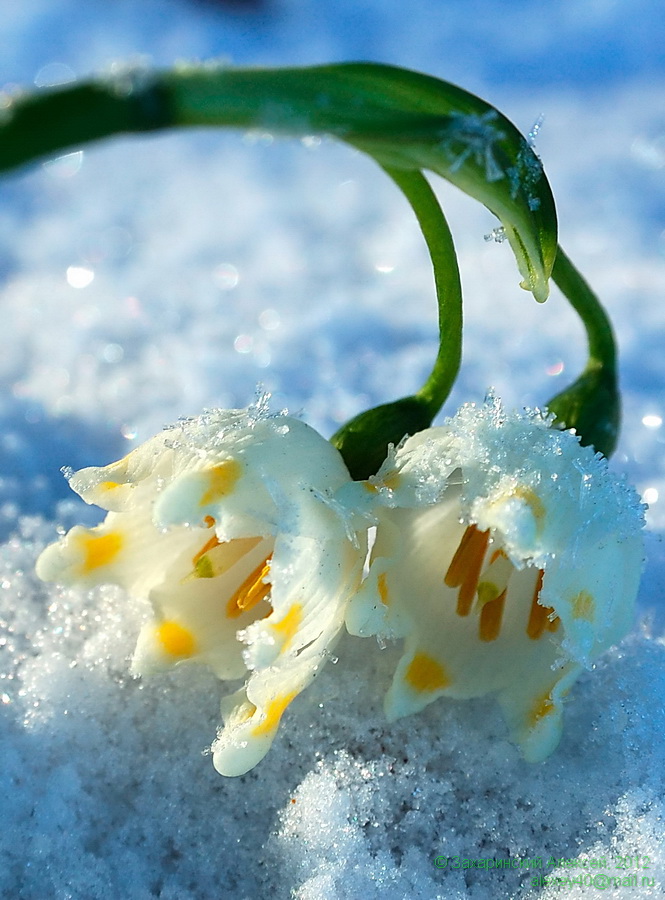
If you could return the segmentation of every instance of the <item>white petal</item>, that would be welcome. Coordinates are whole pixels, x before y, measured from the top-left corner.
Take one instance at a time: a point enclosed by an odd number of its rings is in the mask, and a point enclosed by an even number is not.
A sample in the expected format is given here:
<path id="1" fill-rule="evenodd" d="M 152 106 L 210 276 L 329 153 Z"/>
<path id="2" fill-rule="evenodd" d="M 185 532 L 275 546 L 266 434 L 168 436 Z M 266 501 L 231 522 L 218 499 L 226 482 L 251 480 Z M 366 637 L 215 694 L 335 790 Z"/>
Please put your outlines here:
<path id="1" fill-rule="evenodd" d="M 442 427 L 428 429 L 405 441 L 371 481 L 374 486 L 377 533 L 366 583 L 348 607 L 347 628 L 356 635 L 405 636 L 404 651 L 386 699 L 386 714 L 392 719 L 417 711 L 441 695 L 462 698 L 497 692 L 512 733 L 528 759 L 541 759 L 555 747 L 561 731 L 562 698 L 583 667 L 626 633 L 631 621 L 641 565 L 642 508 L 635 493 L 611 475 L 604 460 L 580 445 L 574 434 L 551 429 L 551 419 L 536 412 L 506 415 L 497 400 L 482 408 L 466 406 Z"/>
<path id="2" fill-rule="evenodd" d="M 109 466 L 84 470 L 71 478 L 71 485 L 87 500 L 111 510 L 103 524 L 92 530 L 76 528 L 42 555 L 37 568 L 41 577 L 75 583 L 116 583 L 151 601 L 155 617 L 142 628 L 134 655 L 133 671 L 138 674 L 193 662 L 207 664 L 221 679 L 235 679 L 250 671 L 245 689 L 222 704 L 227 723 L 215 745 L 215 763 L 225 774 L 238 774 L 252 767 L 268 751 L 285 707 L 316 676 L 340 633 L 349 596 L 359 584 L 366 552 L 365 534 L 356 534 L 355 516 L 344 503 L 333 499 L 333 494 L 351 482 L 338 450 L 304 423 L 284 416 L 270 417 L 258 411 L 215 411 L 180 423 Z"/>

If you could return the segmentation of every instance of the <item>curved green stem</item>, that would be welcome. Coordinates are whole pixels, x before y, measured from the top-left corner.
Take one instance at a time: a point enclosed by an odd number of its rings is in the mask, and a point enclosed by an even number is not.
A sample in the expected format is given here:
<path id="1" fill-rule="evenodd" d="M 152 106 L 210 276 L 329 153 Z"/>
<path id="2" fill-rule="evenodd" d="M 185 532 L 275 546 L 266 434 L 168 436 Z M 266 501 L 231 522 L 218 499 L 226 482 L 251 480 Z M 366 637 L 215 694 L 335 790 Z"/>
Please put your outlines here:
<path id="1" fill-rule="evenodd" d="M 576 430 L 580 437 L 581 443 L 593 445 L 597 451 L 609 457 L 615 449 L 618 438 L 621 416 L 617 369 L 617 348 L 610 320 L 594 292 L 559 246 L 553 269 L 553 279 L 581 318 L 587 333 L 589 356 L 585 369 L 576 381 L 549 401 L 548 408 L 554 412 L 559 423 Z"/>
<path id="2" fill-rule="evenodd" d="M 463 316 L 461 283 L 454 244 L 446 218 L 428 181 L 420 171 L 408 171 L 383 166 L 384 169 L 403 193 L 414 211 L 428 248 L 433 268 L 438 307 L 439 337 L 439 350 L 432 372 L 416 396 L 426 402 L 433 418 L 446 400 L 458 374 L 462 356 L 462 336 Z"/>
<path id="3" fill-rule="evenodd" d="M 156 131 L 177 127 L 220 127 L 249 128 L 294 136 L 324 134 L 338 139 L 368 154 L 381 165 L 400 170 L 427 170 L 437 173 L 486 206 L 501 220 L 526 286 L 540 302 L 546 299 L 557 240 L 557 223 L 552 192 L 538 157 L 513 124 L 491 105 L 456 86 L 420 73 L 374 63 L 344 63 L 335 65 L 279 69 L 236 69 L 206 64 L 179 66 L 169 71 L 130 70 L 66 86 L 7 98 L 0 112 L 0 173 L 52 153 L 76 149 L 88 142 L 113 135 Z"/>
<path id="4" fill-rule="evenodd" d="M 589 364 L 600 365 L 613 373 L 616 369 L 617 348 L 610 320 L 596 295 L 559 245 L 555 260 L 552 275 L 553 280 L 580 316 L 586 329 L 589 349 Z"/>
<path id="5" fill-rule="evenodd" d="M 450 392 L 460 366 L 462 347 L 462 298 L 460 278 L 454 246 L 449 228 L 435 194 L 422 172 L 383 166 L 384 170 L 400 189 L 413 209 L 425 238 L 432 263 L 438 304 L 440 345 L 433 369 L 422 388 L 414 395 L 384 404 L 359 414 L 340 428 L 331 439 L 342 455 L 353 478 L 363 479 L 376 472 L 386 457 L 389 444 L 398 444 L 405 435 L 416 433 L 428 427 Z"/>

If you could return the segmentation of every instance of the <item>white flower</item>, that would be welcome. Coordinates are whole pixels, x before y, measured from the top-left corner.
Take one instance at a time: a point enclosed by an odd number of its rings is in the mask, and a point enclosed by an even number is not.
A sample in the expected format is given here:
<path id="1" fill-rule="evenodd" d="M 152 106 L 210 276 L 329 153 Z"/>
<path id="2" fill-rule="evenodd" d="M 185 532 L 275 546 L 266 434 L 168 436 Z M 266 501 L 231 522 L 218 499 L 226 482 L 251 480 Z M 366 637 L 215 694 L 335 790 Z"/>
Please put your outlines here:
<path id="1" fill-rule="evenodd" d="M 155 618 L 141 630 L 132 664 L 138 675 L 191 660 L 208 665 L 222 679 L 238 679 L 250 672 L 244 688 L 222 702 L 225 724 L 213 746 L 214 765 L 223 775 L 241 775 L 262 759 L 272 743 L 284 709 L 315 677 L 343 626 L 346 601 L 359 584 L 366 552 L 365 535 L 355 536 L 344 512 L 331 497 L 350 478 L 340 455 L 326 440 L 302 422 L 288 417 L 236 410 L 211 412 L 172 427 L 108 467 L 83 469 L 71 478 L 71 486 L 87 501 L 110 511 L 101 525 L 91 529 L 75 527 L 60 542 L 43 551 L 36 570 L 42 579 L 73 584 L 115 583 L 151 601 Z"/>
<path id="2" fill-rule="evenodd" d="M 482 409 L 468 404 L 442 427 L 428 429 L 407 440 L 383 465 L 378 475 L 365 484 L 367 503 L 375 505 L 377 526 L 368 578 L 347 609 L 347 627 L 352 634 L 404 639 L 404 651 L 384 704 L 390 720 L 418 711 L 440 696 L 468 698 L 495 692 L 513 737 L 528 761 L 541 761 L 555 749 L 561 734 L 563 701 L 575 679 L 600 653 L 623 637 L 630 625 L 642 562 L 642 507 L 635 493 L 611 475 L 604 459 L 580 445 L 576 435 L 551 428 L 551 419 L 534 410 L 506 416 L 497 400 L 490 399 Z"/>

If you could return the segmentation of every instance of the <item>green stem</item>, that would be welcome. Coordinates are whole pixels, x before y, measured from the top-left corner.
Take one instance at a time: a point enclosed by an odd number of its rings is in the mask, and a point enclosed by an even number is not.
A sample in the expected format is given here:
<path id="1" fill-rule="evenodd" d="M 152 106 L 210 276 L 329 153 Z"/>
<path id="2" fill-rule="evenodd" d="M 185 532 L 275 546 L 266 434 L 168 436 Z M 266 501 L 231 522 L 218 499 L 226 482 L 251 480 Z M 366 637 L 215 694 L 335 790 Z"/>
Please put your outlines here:
<path id="1" fill-rule="evenodd" d="M 435 194 L 422 172 L 383 166 L 384 170 L 400 189 L 413 209 L 426 241 L 433 267 L 439 314 L 440 346 L 433 369 L 422 388 L 414 395 L 384 404 L 361 413 L 341 427 L 331 439 L 342 455 L 354 479 L 364 479 L 376 472 L 386 457 L 389 444 L 397 445 L 406 434 L 412 435 L 428 427 L 450 392 L 460 366 L 462 342 L 462 293 L 455 251 L 449 228 Z"/>
<path id="2" fill-rule="evenodd" d="M 586 367 L 577 380 L 550 400 L 547 405 L 560 424 L 576 430 L 583 445 L 592 445 L 599 452 L 608 457 L 613 453 L 617 443 L 621 417 L 621 407 L 617 373 L 617 349 L 610 321 L 600 302 L 588 284 L 559 246 L 553 269 L 553 279 L 582 320 L 587 333 L 589 356 Z"/>
<path id="3" fill-rule="evenodd" d="M 427 404 L 432 419 L 446 400 L 458 374 L 462 356 L 462 332 L 463 318 L 461 282 L 455 249 L 449 226 L 432 188 L 421 172 L 383 167 L 405 196 L 414 211 L 428 248 L 433 268 L 438 307 L 439 337 L 439 350 L 432 372 L 416 396 Z"/>
<path id="4" fill-rule="evenodd" d="M 594 292 L 559 245 L 555 260 L 552 275 L 554 281 L 575 310 L 580 315 L 587 333 L 589 352 L 589 366 L 603 366 L 610 374 L 616 371 L 617 348 L 609 318 Z"/>
<path id="5" fill-rule="evenodd" d="M 502 222 L 526 286 L 540 302 L 546 299 L 556 248 L 557 225 L 553 197 L 540 162 L 516 127 L 491 105 L 456 86 L 416 72 L 372 63 L 347 63 L 335 65 L 278 69 L 239 69 L 206 65 L 180 66 L 168 72 L 128 71 L 67 86 L 8 98 L 0 106 L 0 173 L 52 153 L 64 152 L 112 135 L 149 132 L 178 127 L 220 127 L 249 128 L 292 136 L 324 134 L 348 143 L 393 170 L 431 170 L 484 204 Z"/>

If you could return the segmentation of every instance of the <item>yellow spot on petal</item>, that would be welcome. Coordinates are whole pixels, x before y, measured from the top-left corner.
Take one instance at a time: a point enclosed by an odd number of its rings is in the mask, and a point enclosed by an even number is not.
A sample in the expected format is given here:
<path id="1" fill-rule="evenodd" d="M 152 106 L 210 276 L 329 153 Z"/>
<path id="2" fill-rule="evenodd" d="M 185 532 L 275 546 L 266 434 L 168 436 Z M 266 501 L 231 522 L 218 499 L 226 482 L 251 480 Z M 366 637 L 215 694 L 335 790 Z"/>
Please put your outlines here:
<path id="1" fill-rule="evenodd" d="M 251 572 L 232 595 L 227 604 L 227 615 L 232 618 L 240 616 L 243 612 L 253 608 L 270 593 L 271 587 L 270 582 L 264 582 L 270 571 L 271 557 L 268 557 Z"/>
<path id="2" fill-rule="evenodd" d="M 551 697 L 551 691 L 548 691 L 533 704 L 528 714 L 528 721 L 529 727 L 533 728 L 544 718 L 549 715 L 554 711 L 555 707 Z"/>
<path id="3" fill-rule="evenodd" d="M 252 735 L 257 737 L 268 734 L 277 728 L 284 712 L 287 707 L 297 695 L 297 690 L 286 695 L 276 697 L 268 703 L 262 721 L 252 729 Z"/>
<path id="4" fill-rule="evenodd" d="M 202 508 L 216 502 L 232 491 L 241 474 L 242 470 L 240 463 L 233 459 L 229 459 L 210 468 L 203 473 L 207 481 L 207 487 L 198 503 Z"/>
<path id="5" fill-rule="evenodd" d="M 164 621 L 157 629 L 157 638 L 163 649 L 169 656 L 183 658 L 187 658 L 193 656 L 196 651 L 196 641 L 192 633 L 184 627 L 173 621 Z"/>
<path id="6" fill-rule="evenodd" d="M 546 512 L 544 504 L 538 495 L 530 488 L 524 486 L 518 485 L 510 492 L 510 496 L 523 500 L 530 508 L 536 522 L 537 528 L 541 530 L 545 518 Z"/>
<path id="7" fill-rule="evenodd" d="M 121 486 L 117 481 L 103 481 L 97 486 L 101 489 L 107 491 L 111 491 Z"/>
<path id="8" fill-rule="evenodd" d="M 582 619 L 593 623 L 595 615 L 595 603 L 593 597 L 589 592 L 582 590 L 571 600 L 572 610 L 572 615 L 574 619 Z"/>
<path id="9" fill-rule="evenodd" d="M 275 632 L 279 635 L 283 642 L 282 647 L 282 652 L 285 650 L 297 632 L 302 620 L 302 606 L 299 604 L 294 604 L 288 611 L 281 621 L 272 626 Z"/>
<path id="10" fill-rule="evenodd" d="M 123 536 L 117 532 L 110 532 L 106 534 L 86 534 L 79 537 L 79 541 L 85 557 L 80 569 L 82 574 L 88 574 L 108 564 L 114 560 L 122 548 L 124 541 Z"/>
<path id="11" fill-rule="evenodd" d="M 401 481 L 401 476 L 399 471 L 395 470 L 387 474 L 382 480 L 383 485 L 387 488 L 391 490 L 397 489 Z"/>
<path id="12" fill-rule="evenodd" d="M 417 653 L 410 662 L 404 677 L 409 686 L 418 692 L 432 692 L 449 686 L 451 681 L 444 668 L 440 663 L 425 653 Z"/>
<path id="13" fill-rule="evenodd" d="M 387 606 L 389 605 L 389 593 L 387 583 L 387 578 L 386 573 L 381 573 L 378 577 L 377 582 L 377 586 L 380 599 L 383 604 Z"/>

